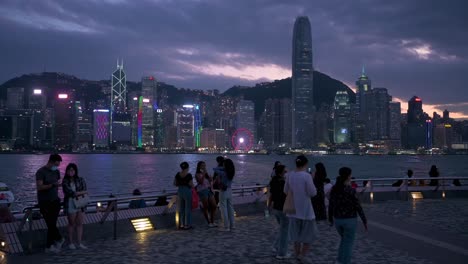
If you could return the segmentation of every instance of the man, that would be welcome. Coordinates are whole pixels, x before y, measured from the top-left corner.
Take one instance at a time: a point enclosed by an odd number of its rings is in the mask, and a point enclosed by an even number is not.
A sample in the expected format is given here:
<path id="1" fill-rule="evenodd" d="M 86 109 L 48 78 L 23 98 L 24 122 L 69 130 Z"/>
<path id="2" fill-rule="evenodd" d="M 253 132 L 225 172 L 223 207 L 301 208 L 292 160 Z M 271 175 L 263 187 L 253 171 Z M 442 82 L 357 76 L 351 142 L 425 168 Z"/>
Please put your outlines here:
<path id="1" fill-rule="evenodd" d="M 61 156 L 57 154 L 51 154 L 47 164 L 39 169 L 36 173 L 36 181 L 38 202 L 41 214 L 42 214 L 46 223 L 48 229 L 47 236 L 46 252 L 50 252 L 59 253 L 64 241 L 56 225 L 61 206 L 60 205 L 60 199 L 58 195 L 58 188 L 60 185 L 59 181 L 60 177 L 60 173 L 58 169 L 62 160 Z"/>

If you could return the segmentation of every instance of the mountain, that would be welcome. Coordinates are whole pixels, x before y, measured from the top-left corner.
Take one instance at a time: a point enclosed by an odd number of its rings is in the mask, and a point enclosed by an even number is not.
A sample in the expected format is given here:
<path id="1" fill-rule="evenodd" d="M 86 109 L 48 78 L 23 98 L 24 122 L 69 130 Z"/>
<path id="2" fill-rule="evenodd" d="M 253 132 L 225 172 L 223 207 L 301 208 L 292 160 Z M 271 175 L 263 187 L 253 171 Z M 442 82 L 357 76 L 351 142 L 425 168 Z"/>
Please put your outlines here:
<path id="1" fill-rule="evenodd" d="M 259 115 L 263 112 L 266 100 L 270 98 L 291 98 L 292 94 L 292 79 L 290 78 L 280 80 L 276 80 L 272 82 L 268 82 L 256 84 L 254 87 L 234 86 L 222 94 L 224 95 L 237 97 L 238 96 L 243 96 L 245 100 L 250 100 L 255 102 L 255 108 L 256 118 L 258 119 Z M 333 105 L 334 99 L 336 92 L 340 90 L 347 91 L 350 97 L 351 103 L 355 103 L 356 99 L 355 92 L 342 82 L 332 78 L 327 75 L 317 71 L 314 71 L 314 88 L 313 92 L 314 104 L 318 109 L 323 104 Z"/>
<path id="2" fill-rule="evenodd" d="M 0 99 L 6 100 L 7 88 L 12 87 L 25 87 L 25 94 L 31 94 L 33 89 L 40 88 L 44 90 L 47 95 L 49 104 L 53 101 L 53 96 L 64 89 L 73 90 L 80 99 L 86 98 L 86 105 L 90 102 L 105 99 L 104 90 L 109 90 L 111 85 L 109 80 L 93 81 L 81 79 L 74 76 L 62 73 L 50 72 L 45 72 L 38 74 L 29 74 L 14 78 L 6 82 L 0 86 Z M 228 96 L 243 96 L 245 100 L 251 100 L 255 102 L 255 111 L 257 119 L 264 108 L 265 101 L 269 98 L 291 98 L 291 78 L 287 78 L 270 82 L 259 83 L 252 87 L 240 86 L 233 86 L 226 91 L 221 95 Z M 324 103 L 329 105 L 333 104 L 336 91 L 341 90 L 349 91 L 351 102 L 355 103 L 355 95 L 353 91 L 343 83 L 315 70 L 314 75 L 314 104 L 319 107 Z M 180 88 L 162 82 L 158 82 L 158 91 L 165 90 L 167 93 L 168 103 L 172 105 L 179 105 L 196 101 L 210 101 L 212 97 L 205 95 L 200 90 L 195 90 Z M 141 87 L 141 82 L 135 82 L 127 81 L 127 89 L 129 93 L 138 91 Z"/>

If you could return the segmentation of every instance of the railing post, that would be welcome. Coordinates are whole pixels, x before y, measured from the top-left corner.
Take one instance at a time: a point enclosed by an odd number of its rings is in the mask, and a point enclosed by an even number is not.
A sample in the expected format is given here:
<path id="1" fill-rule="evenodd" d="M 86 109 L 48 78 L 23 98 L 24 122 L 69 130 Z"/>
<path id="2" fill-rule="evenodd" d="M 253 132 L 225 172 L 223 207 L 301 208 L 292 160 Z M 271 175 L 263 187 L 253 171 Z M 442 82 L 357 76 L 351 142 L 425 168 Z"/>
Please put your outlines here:
<path id="1" fill-rule="evenodd" d="M 117 216 L 118 216 L 117 212 L 118 208 L 117 203 L 117 199 L 115 199 L 113 203 L 114 203 L 113 205 L 114 213 L 113 211 L 114 217 L 114 240 L 118 239 L 117 238 Z"/>
<path id="2" fill-rule="evenodd" d="M 409 189 L 408 184 L 409 186 L 408 182 L 409 184 L 409 180 L 406 180 L 406 184 L 405 188 L 406 192 L 406 201 L 409 201 Z"/>

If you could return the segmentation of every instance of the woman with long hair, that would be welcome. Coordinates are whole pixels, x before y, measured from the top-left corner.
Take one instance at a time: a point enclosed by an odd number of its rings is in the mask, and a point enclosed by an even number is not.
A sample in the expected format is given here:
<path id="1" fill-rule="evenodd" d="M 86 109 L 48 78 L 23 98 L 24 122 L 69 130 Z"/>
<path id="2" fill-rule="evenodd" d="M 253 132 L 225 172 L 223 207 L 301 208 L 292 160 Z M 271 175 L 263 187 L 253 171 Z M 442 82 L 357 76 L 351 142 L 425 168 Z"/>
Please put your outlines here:
<path id="1" fill-rule="evenodd" d="M 308 160 L 304 155 L 300 155 L 295 159 L 296 169 L 288 174 L 284 188 L 284 192 L 287 196 L 292 194 L 295 212 L 286 214 L 289 218 L 289 239 L 294 242 L 295 257 L 301 262 L 309 252 L 310 244 L 314 242 L 318 234 L 317 225 L 315 220 L 315 216 L 310 199 L 317 194 L 311 175 L 307 171 Z"/>
<path id="2" fill-rule="evenodd" d="M 199 161 L 197 165 L 196 172 L 196 178 L 197 184 L 196 189 L 200 199 L 203 205 L 203 211 L 204 215 L 209 227 L 216 227 L 214 220 L 214 216 L 216 209 L 216 202 L 212 190 L 211 186 L 212 182 L 212 178 L 209 175 L 206 169 L 206 163 L 203 161 Z M 210 213 L 210 217 L 208 217 L 208 212 Z"/>
<path id="3" fill-rule="evenodd" d="M 182 162 L 180 165 L 181 171 L 177 173 L 174 179 L 174 185 L 178 187 L 178 211 L 179 215 L 180 223 L 178 228 L 180 229 L 187 230 L 192 228 L 192 217 L 191 213 L 192 205 L 192 196 L 193 180 L 193 176 L 189 172 L 189 164 L 186 162 Z"/>
<path id="4" fill-rule="evenodd" d="M 356 195 L 356 190 L 351 187 L 351 169 L 347 167 L 342 167 L 339 171 L 339 176 L 336 183 L 333 187 L 330 194 L 329 211 L 329 217 L 330 225 L 335 225 L 337 231 L 341 238 L 338 253 L 337 262 L 341 264 L 347 264 L 351 263 L 352 249 L 355 237 L 357 221 L 357 215 L 359 214 L 367 232 L 367 219 Z"/>
<path id="5" fill-rule="evenodd" d="M 76 234 L 76 242 L 78 247 L 82 249 L 87 249 L 87 247 L 82 243 L 83 225 L 84 214 L 86 207 L 81 208 L 77 208 L 73 200 L 77 197 L 87 194 L 87 187 L 84 178 L 80 177 L 78 173 L 78 169 L 76 164 L 72 163 L 67 165 L 64 178 L 62 182 L 62 186 L 64 195 L 64 211 L 67 216 L 68 220 L 68 248 L 73 250 L 77 248 L 73 242 L 73 235 Z"/>
<path id="6" fill-rule="evenodd" d="M 319 162 L 319 163 L 315 164 L 315 172 L 313 177 L 313 181 L 314 185 L 315 186 L 317 191 L 317 195 L 312 198 L 312 203 L 316 219 L 316 221 L 326 220 L 327 218 L 326 214 L 325 199 L 324 183 L 326 178 L 327 178 L 327 173 L 325 167 L 323 163 Z"/>
<path id="7" fill-rule="evenodd" d="M 219 176 L 220 196 L 219 194 L 220 202 L 220 210 L 224 225 L 224 231 L 231 231 L 234 227 L 234 210 L 232 200 L 232 190 L 231 188 L 233 179 L 235 175 L 235 169 L 233 161 L 230 159 L 225 159 L 223 164 L 224 170 L 219 170 Z"/>

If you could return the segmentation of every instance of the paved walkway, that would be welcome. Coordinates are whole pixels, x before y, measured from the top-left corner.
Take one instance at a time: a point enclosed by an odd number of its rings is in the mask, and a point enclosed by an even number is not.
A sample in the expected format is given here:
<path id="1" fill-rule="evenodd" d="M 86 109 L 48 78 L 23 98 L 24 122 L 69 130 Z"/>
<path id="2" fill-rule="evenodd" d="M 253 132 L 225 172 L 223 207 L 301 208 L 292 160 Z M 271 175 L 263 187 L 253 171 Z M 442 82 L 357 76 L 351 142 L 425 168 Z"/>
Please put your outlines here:
<path id="1" fill-rule="evenodd" d="M 221 263 L 225 264 L 238 263 L 296 263 L 296 260 L 277 261 L 271 251 L 271 245 L 277 229 L 277 225 L 272 218 L 265 219 L 264 215 L 251 215 L 236 218 L 237 228 L 231 232 L 226 232 L 201 226 L 189 231 L 159 230 L 142 233 L 129 233 L 121 236 L 115 241 L 110 238 L 90 241 L 86 244 L 91 248 L 87 250 L 64 250 L 59 254 L 50 255 L 44 254 L 29 256 L 7 256 L 0 263 L 76 263 L 207 263 Z M 459 229 L 467 230 L 468 226 L 466 214 L 468 201 L 464 200 L 454 200 L 443 203 L 437 201 L 425 200 L 414 204 L 410 202 L 390 202 L 364 206 L 370 219 L 369 232 L 365 233 L 360 227 L 354 249 L 353 263 L 409 263 L 423 264 L 451 263 L 465 263 L 468 256 L 468 238 L 463 234 L 455 236 Z M 313 246 L 307 263 L 334 263 L 339 238 L 335 230 L 324 223 L 318 225 L 320 233 L 319 239 Z M 464 207 L 452 213 L 450 218 L 461 226 L 454 228 L 439 228 L 431 233 L 431 228 L 440 221 L 437 214 L 425 215 L 418 209 L 438 211 L 448 207 L 454 209 Z M 417 217 L 413 219 L 407 215 L 405 209 L 409 206 L 416 208 L 412 211 Z M 423 223 L 418 223 L 420 214 L 424 215 Z M 448 217 L 442 213 L 441 218 Z M 448 223 L 446 219 L 442 223 Z"/>

